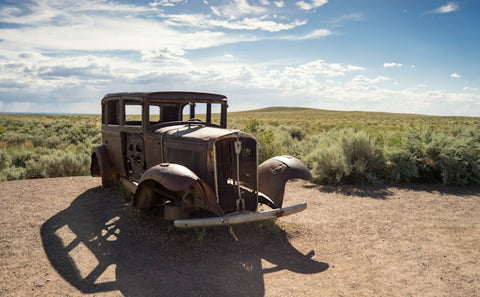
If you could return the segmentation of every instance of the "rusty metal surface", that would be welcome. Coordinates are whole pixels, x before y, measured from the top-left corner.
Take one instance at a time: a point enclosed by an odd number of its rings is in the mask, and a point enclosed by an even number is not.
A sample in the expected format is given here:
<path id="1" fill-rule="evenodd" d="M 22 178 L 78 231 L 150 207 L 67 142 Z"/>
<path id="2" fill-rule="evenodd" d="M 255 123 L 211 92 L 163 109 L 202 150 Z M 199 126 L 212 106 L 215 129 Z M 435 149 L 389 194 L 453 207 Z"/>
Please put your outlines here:
<path id="1" fill-rule="evenodd" d="M 162 127 L 156 130 L 155 129 L 155 133 L 163 134 L 164 133 L 166 137 L 180 138 L 196 140 L 202 141 L 206 141 L 211 139 L 215 139 L 240 132 L 240 131 L 207 126 L 206 124 L 191 122 L 193 123 L 187 123 L 183 122 L 176 125 L 170 125 L 166 127 Z"/>
<path id="2" fill-rule="evenodd" d="M 156 99 L 164 99 L 167 101 L 180 101 L 203 100 L 213 102 L 221 102 L 227 100 L 226 96 L 220 94 L 197 92 L 188 92 L 176 91 L 174 92 L 131 92 L 111 93 L 104 96 L 102 100 L 112 97 L 138 97 Z"/>
<path id="3" fill-rule="evenodd" d="M 289 156 L 276 156 L 265 161 L 258 167 L 259 191 L 269 197 L 273 201 L 276 208 L 280 208 L 282 205 L 285 186 L 288 180 L 296 178 L 307 180 L 311 180 L 312 176 L 307 166 L 301 161 L 296 158 Z"/>
<path id="4" fill-rule="evenodd" d="M 174 226 L 178 228 L 191 228 L 212 227 L 226 225 L 231 225 L 248 223 L 265 220 L 277 218 L 283 216 L 294 214 L 302 211 L 306 209 L 307 205 L 305 202 L 299 204 L 281 208 L 258 212 L 254 212 L 243 214 L 238 214 L 226 216 L 206 218 L 184 219 L 178 219 L 174 221 Z"/>
<path id="5" fill-rule="evenodd" d="M 103 144 L 99 146 L 95 147 L 91 157 L 92 159 L 90 170 L 92 176 L 102 176 L 102 186 L 105 187 L 111 186 L 116 180 L 116 174 L 111 162 L 106 148 Z"/>
<path id="6" fill-rule="evenodd" d="M 177 164 L 163 163 L 150 168 L 143 175 L 140 181 L 140 185 L 144 180 L 153 180 L 157 182 L 163 186 L 167 189 L 174 192 L 181 191 L 192 185 L 195 181 L 199 180 L 198 176 L 189 169 L 184 166 Z"/>
<path id="7" fill-rule="evenodd" d="M 163 163 L 151 168 L 144 173 L 135 193 L 132 205 L 140 209 L 148 209 L 152 207 L 157 203 L 168 200 L 177 205 L 184 211 L 191 211 L 197 209 L 203 209 L 215 215 L 223 215 L 224 213 L 216 201 L 214 193 L 207 184 L 201 181 L 190 169 L 178 164 L 173 164 Z"/>
<path id="8" fill-rule="evenodd" d="M 126 158 L 127 171 L 130 177 L 136 179 L 140 179 L 145 169 L 145 163 L 144 144 L 143 133 L 126 133 Z"/>

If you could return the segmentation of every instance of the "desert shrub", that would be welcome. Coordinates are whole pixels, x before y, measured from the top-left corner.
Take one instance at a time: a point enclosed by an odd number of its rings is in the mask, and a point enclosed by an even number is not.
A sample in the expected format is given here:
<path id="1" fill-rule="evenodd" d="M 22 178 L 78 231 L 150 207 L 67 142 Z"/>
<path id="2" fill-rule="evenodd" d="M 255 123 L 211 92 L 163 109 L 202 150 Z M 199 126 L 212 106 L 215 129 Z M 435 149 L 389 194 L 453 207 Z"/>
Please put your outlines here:
<path id="1" fill-rule="evenodd" d="M 12 180 L 25 179 L 26 177 L 26 169 L 22 167 L 12 166 L 8 167 L 1 171 L 1 178 L 4 180 Z"/>
<path id="2" fill-rule="evenodd" d="M 397 183 L 409 183 L 418 180 L 419 174 L 417 166 L 416 159 L 411 153 L 405 150 L 399 149 L 395 149 L 397 150 L 387 152 L 386 155 L 387 162 L 386 163 L 386 177 L 390 182 Z"/>
<path id="3" fill-rule="evenodd" d="M 11 154 L 10 158 L 11 160 L 11 164 L 16 167 L 25 167 L 26 162 L 36 157 L 34 151 L 26 149 L 19 147 L 19 148 L 11 150 Z"/>
<path id="4" fill-rule="evenodd" d="M 304 139 L 305 135 L 305 133 L 303 129 L 297 126 L 286 126 L 288 127 L 283 127 L 284 131 L 286 131 L 292 139 L 294 139 L 300 141 Z"/>
<path id="5" fill-rule="evenodd" d="M 271 126 L 272 125 L 266 126 L 263 123 L 256 119 L 252 119 L 247 122 L 244 126 L 243 131 L 253 135 L 257 139 L 258 143 L 258 148 L 259 164 L 267 159 L 277 155 L 288 154 L 287 150 L 285 148 L 289 147 L 286 143 L 289 139 L 288 134 L 277 127 Z"/>
<path id="6" fill-rule="evenodd" d="M 55 150 L 48 155 L 42 155 L 37 159 L 31 159 L 26 164 L 27 178 L 55 177 L 64 176 L 89 175 L 88 167 L 90 162 L 90 156 L 86 154 L 73 154 L 63 151 Z"/>
<path id="7" fill-rule="evenodd" d="M 254 134 L 258 132 L 262 129 L 262 123 L 257 119 L 251 119 L 244 124 L 243 131 L 248 132 L 246 133 Z"/>
<path id="8" fill-rule="evenodd" d="M 409 131 L 406 136 L 405 145 L 405 149 L 414 157 L 419 174 L 418 181 L 423 182 L 440 182 L 447 185 L 459 185 L 480 184 L 480 146 L 478 140 L 478 127 L 461 132 L 461 134 L 455 133 L 448 134 L 440 132 L 434 132 L 430 129 L 426 129 L 419 131 Z"/>
<path id="9" fill-rule="evenodd" d="M 385 165 L 385 161 L 382 150 L 377 146 L 375 138 L 363 131 L 356 131 L 350 128 L 330 131 L 314 138 L 315 148 L 304 158 L 312 170 L 314 178 L 317 183 L 327 184 L 348 183 L 378 183 L 381 181 Z"/>
<path id="10" fill-rule="evenodd" d="M 0 135 L 0 180 L 77 175 L 84 175 L 89 173 L 90 154 L 93 147 L 101 142 L 100 128 L 95 124 L 99 121 L 99 116 L 58 116 L 24 115 L 20 116 L 12 115 L 0 115 L 0 125 L 3 131 Z"/>
<path id="11" fill-rule="evenodd" d="M 10 163 L 10 159 L 8 154 L 4 149 L 0 149 L 0 170 L 2 170 L 8 167 L 9 167 Z"/>

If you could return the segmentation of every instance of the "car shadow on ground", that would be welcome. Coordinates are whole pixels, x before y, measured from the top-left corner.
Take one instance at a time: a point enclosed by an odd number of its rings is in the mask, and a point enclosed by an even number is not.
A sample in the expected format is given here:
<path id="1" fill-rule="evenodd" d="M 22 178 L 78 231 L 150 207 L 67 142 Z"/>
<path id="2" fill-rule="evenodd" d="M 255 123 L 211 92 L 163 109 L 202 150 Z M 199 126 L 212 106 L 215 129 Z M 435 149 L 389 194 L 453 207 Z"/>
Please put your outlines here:
<path id="1" fill-rule="evenodd" d="M 263 296 L 265 292 L 264 274 L 283 270 L 287 270 L 302 274 L 311 274 L 323 272 L 330 267 L 325 263 L 311 259 L 315 252 L 311 251 L 305 255 L 296 250 L 289 241 L 286 233 L 273 224 L 254 224 L 235 228 L 234 233 L 238 240 L 225 227 L 203 230 L 178 231 L 153 214 L 141 219 L 128 214 L 112 192 L 98 187 L 87 191 L 76 198 L 69 207 L 50 218 L 41 226 L 41 236 L 45 252 L 52 265 L 63 278 L 83 293 L 97 293 L 118 290 L 126 296 L 223 296 L 227 295 L 240 296 Z"/>

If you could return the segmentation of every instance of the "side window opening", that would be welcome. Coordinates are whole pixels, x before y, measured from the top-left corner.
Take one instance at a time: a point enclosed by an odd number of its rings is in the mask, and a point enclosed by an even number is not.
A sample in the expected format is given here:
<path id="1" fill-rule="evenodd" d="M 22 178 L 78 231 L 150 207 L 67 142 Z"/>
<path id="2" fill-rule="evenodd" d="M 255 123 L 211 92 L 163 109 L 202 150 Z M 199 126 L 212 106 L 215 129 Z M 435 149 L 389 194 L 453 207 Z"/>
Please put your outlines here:
<path id="1" fill-rule="evenodd" d="M 221 104 L 212 104 L 211 107 L 211 118 L 210 123 L 220 126 L 221 124 Z"/>
<path id="2" fill-rule="evenodd" d="M 158 105 L 149 105 L 149 125 L 153 125 L 162 122 L 162 116 L 161 107 Z"/>
<path id="3" fill-rule="evenodd" d="M 124 121 L 125 125 L 128 125 L 141 126 L 142 122 L 142 105 L 136 102 L 125 102 L 124 107 L 125 105 L 125 111 L 124 115 L 125 115 Z"/>
<path id="4" fill-rule="evenodd" d="M 102 107 L 102 124 L 113 125 L 119 125 L 119 113 L 118 115 L 119 108 L 118 110 L 119 102 L 116 100 L 110 100 L 112 101 L 107 101 Z"/>

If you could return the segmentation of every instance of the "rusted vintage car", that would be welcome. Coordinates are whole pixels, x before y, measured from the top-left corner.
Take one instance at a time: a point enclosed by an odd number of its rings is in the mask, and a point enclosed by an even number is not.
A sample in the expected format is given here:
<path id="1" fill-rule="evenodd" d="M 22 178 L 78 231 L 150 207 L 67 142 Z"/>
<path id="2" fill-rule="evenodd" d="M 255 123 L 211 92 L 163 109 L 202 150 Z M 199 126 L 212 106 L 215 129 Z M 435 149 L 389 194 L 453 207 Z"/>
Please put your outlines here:
<path id="1" fill-rule="evenodd" d="M 309 180 L 313 177 L 306 165 L 299 160 L 289 156 L 276 156 L 258 165 L 257 141 L 252 135 L 236 130 L 227 129 L 227 97 L 217 94 L 190 92 L 153 92 L 149 93 L 117 93 L 105 95 L 101 102 L 102 112 L 102 145 L 94 148 L 90 168 L 92 176 L 101 176 L 103 186 L 108 187 L 120 180 L 133 194 L 132 205 L 142 211 L 157 206 L 162 207 L 165 220 L 174 220 L 174 226 L 181 228 L 190 228 L 237 224 L 270 219 L 295 213 L 306 209 L 306 203 L 283 207 L 283 199 L 286 182 L 293 178 Z M 260 203 L 273 208 L 262 211 L 257 210 Z"/>

